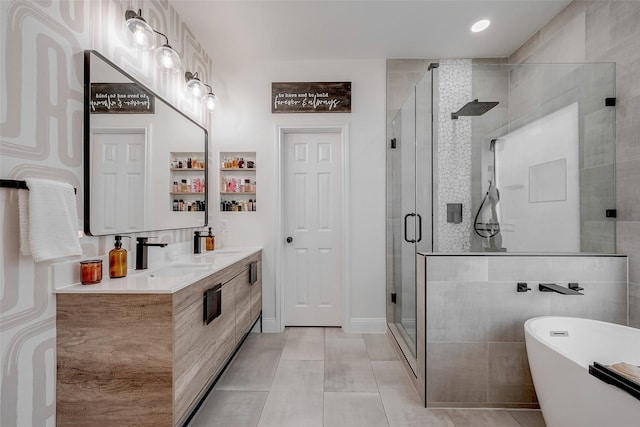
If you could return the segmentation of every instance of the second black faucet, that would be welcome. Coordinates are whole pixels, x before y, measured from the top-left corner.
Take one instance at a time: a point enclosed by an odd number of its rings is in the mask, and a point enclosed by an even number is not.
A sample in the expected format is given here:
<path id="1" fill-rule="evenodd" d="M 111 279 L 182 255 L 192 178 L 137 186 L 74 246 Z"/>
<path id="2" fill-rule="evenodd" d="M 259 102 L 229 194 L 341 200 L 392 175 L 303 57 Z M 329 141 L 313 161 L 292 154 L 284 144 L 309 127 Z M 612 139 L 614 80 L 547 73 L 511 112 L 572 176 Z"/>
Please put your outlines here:
<path id="1" fill-rule="evenodd" d="M 165 243 L 148 243 L 148 237 L 136 237 L 136 270 L 147 269 L 148 257 L 148 247 L 150 246 L 165 247 L 169 244 Z"/>

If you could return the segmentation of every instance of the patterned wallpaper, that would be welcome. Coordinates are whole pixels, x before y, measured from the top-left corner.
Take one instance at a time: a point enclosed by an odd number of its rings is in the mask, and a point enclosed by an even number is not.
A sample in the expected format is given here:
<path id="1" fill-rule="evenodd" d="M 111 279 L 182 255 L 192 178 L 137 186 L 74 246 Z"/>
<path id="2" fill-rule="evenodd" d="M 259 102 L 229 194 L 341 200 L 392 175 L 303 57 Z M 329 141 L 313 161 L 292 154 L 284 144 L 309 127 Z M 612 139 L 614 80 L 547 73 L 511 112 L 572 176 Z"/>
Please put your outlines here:
<path id="1" fill-rule="evenodd" d="M 438 182 L 437 195 L 437 232 L 433 251 L 446 252 L 468 252 L 470 247 L 471 167 L 471 118 L 463 117 L 453 120 L 450 115 L 472 100 L 472 64 L 470 59 L 446 59 L 440 61 L 438 72 L 438 86 L 439 110 L 437 114 L 438 142 L 436 157 Z M 447 223 L 447 203 L 463 203 L 463 218 L 460 224 Z"/>
<path id="2" fill-rule="evenodd" d="M 82 150 L 83 104 L 83 50 L 95 49 L 158 93 L 206 128 L 210 129 L 209 115 L 204 112 L 199 103 L 184 96 L 184 69 L 198 73 L 206 83 L 212 81 L 212 61 L 167 0 L 0 0 L 0 60 L 3 65 L 0 77 L 0 178 L 40 177 L 65 181 L 78 188 L 78 217 L 82 224 L 83 188 Z M 51 290 L 51 262 L 36 263 L 19 253 L 17 190 L 1 189 L 0 216 L 2 221 L 0 287 L 0 351 L 1 357 L 0 426 L 55 426 L 55 297 Z M 122 30 L 125 9 L 142 9 L 142 15 L 153 28 L 168 35 L 170 44 L 182 55 L 183 70 L 171 76 L 157 71 L 151 54 L 135 50 L 126 45 Z M 112 237 L 82 237 L 81 242 L 85 256 L 104 255 L 112 246 Z M 162 242 L 174 243 L 190 241 L 191 230 L 155 232 Z"/>

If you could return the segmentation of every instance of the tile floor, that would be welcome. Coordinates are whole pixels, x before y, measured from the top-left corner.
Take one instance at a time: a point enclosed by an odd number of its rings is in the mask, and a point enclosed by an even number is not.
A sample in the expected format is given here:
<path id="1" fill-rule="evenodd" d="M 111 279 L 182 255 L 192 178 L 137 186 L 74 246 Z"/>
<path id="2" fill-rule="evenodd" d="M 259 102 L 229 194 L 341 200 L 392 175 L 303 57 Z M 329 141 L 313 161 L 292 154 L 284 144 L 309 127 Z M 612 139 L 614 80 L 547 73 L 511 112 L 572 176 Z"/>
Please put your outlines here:
<path id="1" fill-rule="evenodd" d="M 243 346 L 216 385 L 192 421 L 189 427 L 257 427 L 343 427 L 413 427 L 545 427 L 540 411 L 524 410 L 442 409 L 424 409 L 386 336 L 382 334 L 343 334 L 339 328 L 289 328 L 280 334 L 250 334 Z"/>

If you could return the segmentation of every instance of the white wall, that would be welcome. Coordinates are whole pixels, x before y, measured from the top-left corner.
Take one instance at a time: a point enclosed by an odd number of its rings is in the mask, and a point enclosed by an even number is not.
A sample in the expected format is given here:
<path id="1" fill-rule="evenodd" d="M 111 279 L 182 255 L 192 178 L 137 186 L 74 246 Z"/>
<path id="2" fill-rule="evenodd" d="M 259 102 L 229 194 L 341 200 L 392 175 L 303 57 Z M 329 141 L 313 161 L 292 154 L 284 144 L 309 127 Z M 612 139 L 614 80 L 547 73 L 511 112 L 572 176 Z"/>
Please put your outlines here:
<path id="1" fill-rule="evenodd" d="M 227 221 L 226 245 L 263 245 L 263 318 L 266 332 L 278 330 L 276 306 L 276 247 L 283 242 L 283 236 L 276 236 L 278 207 L 275 198 L 277 194 L 277 126 L 349 125 L 349 137 L 350 209 L 349 223 L 345 225 L 345 238 L 350 239 L 350 318 L 342 324 L 348 331 L 384 331 L 386 327 L 385 310 L 385 60 L 332 61 L 267 61 L 215 65 L 214 87 L 220 102 L 213 117 L 212 143 L 213 159 L 221 151 L 256 151 L 257 212 L 248 213 L 219 212 L 219 198 L 211 193 L 213 224 L 219 235 L 221 221 Z M 352 113 L 270 114 L 271 81 L 352 81 Z M 213 182 L 209 188 L 219 189 L 219 182 Z"/>

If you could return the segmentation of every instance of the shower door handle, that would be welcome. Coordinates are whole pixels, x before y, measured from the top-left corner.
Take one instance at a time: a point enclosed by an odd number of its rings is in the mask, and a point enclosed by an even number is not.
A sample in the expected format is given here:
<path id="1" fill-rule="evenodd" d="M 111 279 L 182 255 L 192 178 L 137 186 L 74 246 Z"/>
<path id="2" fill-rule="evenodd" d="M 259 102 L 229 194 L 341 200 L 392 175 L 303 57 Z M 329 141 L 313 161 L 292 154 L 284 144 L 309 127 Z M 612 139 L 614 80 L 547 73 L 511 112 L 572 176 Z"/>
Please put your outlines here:
<path id="1" fill-rule="evenodd" d="M 416 214 L 416 215 L 418 219 L 418 224 L 417 229 L 419 234 L 417 239 L 416 242 L 420 242 L 422 239 L 422 219 L 420 214 Z"/>
<path id="2" fill-rule="evenodd" d="M 414 213 L 409 213 L 404 216 L 404 238 L 406 242 L 410 243 L 414 243 L 417 241 L 414 239 L 409 239 L 407 235 L 407 218 L 411 216 L 411 217 L 415 217 L 417 215 Z"/>

